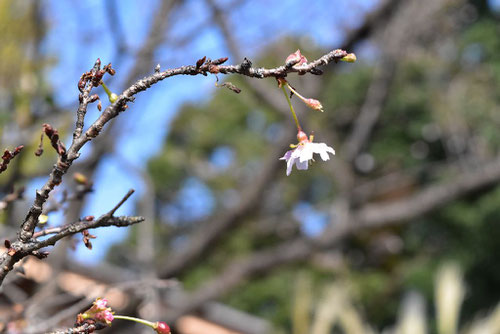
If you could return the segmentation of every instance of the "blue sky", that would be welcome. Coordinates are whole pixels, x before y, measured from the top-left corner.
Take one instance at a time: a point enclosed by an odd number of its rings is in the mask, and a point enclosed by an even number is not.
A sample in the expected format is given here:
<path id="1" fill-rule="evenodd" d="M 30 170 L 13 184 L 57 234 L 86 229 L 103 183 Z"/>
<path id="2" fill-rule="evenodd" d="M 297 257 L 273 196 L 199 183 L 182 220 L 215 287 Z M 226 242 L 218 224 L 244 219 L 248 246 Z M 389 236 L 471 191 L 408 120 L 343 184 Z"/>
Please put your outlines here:
<path id="1" fill-rule="evenodd" d="M 214 78 L 198 77 L 172 77 L 139 95 L 136 101 L 119 119 L 122 135 L 117 138 L 117 151 L 107 157 L 99 169 L 95 181 L 95 192 L 90 195 L 84 214 L 99 216 L 109 210 L 131 187 L 137 191 L 132 198 L 139 199 L 144 188 L 142 180 L 127 167 L 142 169 L 148 159 L 160 150 L 171 120 L 183 103 L 208 100 L 214 88 Z M 359 24 L 361 14 L 373 7 L 378 2 L 366 0 L 357 2 L 324 0 L 308 2 L 298 1 L 272 1 L 258 0 L 249 2 L 231 13 L 231 24 L 243 55 L 254 58 L 262 49 L 286 36 L 297 36 L 311 45 L 333 48 L 340 43 L 344 31 Z M 90 69 L 96 58 L 100 57 L 103 63 L 116 62 L 107 10 L 102 0 L 76 1 L 46 0 L 49 25 L 46 39 L 43 44 L 43 51 L 56 59 L 56 65 L 49 70 L 56 100 L 61 106 L 75 106 L 78 94 L 76 84 L 81 74 Z M 108 83 L 112 90 L 117 90 L 131 65 L 132 55 L 141 44 L 149 26 L 153 12 L 159 1 L 147 0 L 140 1 L 120 0 L 117 10 L 125 38 L 123 42 L 132 53 L 123 56 L 114 79 Z M 193 63 L 204 55 L 213 58 L 225 56 L 228 52 L 219 31 L 209 24 L 185 49 L 171 49 L 162 46 L 154 57 L 163 69 Z M 128 233 L 127 229 L 107 228 L 93 231 L 98 237 L 91 252 L 81 245 L 75 251 L 76 260 L 88 263 L 98 263 L 112 243 L 123 239 Z M 172 17 L 173 36 L 180 36 L 208 19 L 203 1 L 186 1 L 185 17 Z M 318 234 L 326 218 L 308 208 L 306 218 L 311 221 L 304 229 L 307 233 Z M 127 202 L 117 214 L 134 214 L 134 200 Z M 87 116 L 87 125 L 99 114 L 95 107 L 91 107 Z M 39 186 L 45 179 L 38 179 L 31 187 Z M 86 149 L 82 153 L 82 159 L 90 150 Z M 51 217 L 53 223 L 61 218 Z M 219 1 L 219 3 L 227 3 L 232 1 Z"/>

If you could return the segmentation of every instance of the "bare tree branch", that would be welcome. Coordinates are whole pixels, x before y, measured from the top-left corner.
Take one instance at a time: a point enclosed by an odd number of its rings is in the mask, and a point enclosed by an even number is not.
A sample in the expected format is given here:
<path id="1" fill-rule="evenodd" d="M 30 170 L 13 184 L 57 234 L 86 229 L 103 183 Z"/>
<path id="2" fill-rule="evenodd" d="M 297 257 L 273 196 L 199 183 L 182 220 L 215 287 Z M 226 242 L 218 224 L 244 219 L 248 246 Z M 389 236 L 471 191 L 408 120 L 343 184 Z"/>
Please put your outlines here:
<path id="1" fill-rule="evenodd" d="M 74 223 L 68 224 L 58 228 L 51 229 L 46 232 L 40 233 L 36 236 L 40 237 L 45 235 L 54 234 L 54 235 L 44 240 L 30 239 L 28 243 L 18 239 L 15 243 L 6 242 L 6 247 L 9 249 L 0 256 L 0 284 L 5 277 L 12 269 L 15 263 L 29 255 L 33 255 L 42 258 L 46 257 L 48 253 L 38 251 L 46 246 L 53 246 L 58 241 L 65 237 L 94 228 L 110 226 L 123 227 L 129 226 L 144 221 L 143 217 L 124 216 L 116 217 L 113 216 L 114 212 L 128 199 L 133 192 L 131 189 L 118 204 L 111 210 L 96 220 L 91 217 Z"/>
<path id="2" fill-rule="evenodd" d="M 83 74 L 78 86 L 82 93 L 80 97 L 80 105 L 77 112 L 77 121 L 72 143 L 69 149 L 58 151 L 59 155 L 57 163 L 54 167 L 45 185 L 36 192 L 36 198 L 21 227 L 17 242 L 13 243 L 11 250 L 4 253 L 0 259 L 0 283 L 16 262 L 28 255 L 47 245 L 52 245 L 63 237 L 93 227 L 74 223 L 59 233 L 42 242 L 37 243 L 31 240 L 44 204 L 47 200 L 52 190 L 62 182 L 62 176 L 67 172 L 74 160 L 78 159 L 80 149 L 90 141 L 98 136 L 106 124 L 127 108 L 127 103 L 133 101 L 136 94 L 169 77 L 177 75 L 204 75 L 221 73 L 225 74 L 234 73 L 257 78 L 273 77 L 278 78 L 286 77 L 290 73 L 297 73 L 301 74 L 310 73 L 316 74 L 318 67 L 341 59 L 347 55 L 347 51 L 339 50 L 334 50 L 311 62 L 297 66 L 293 63 L 271 69 L 261 68 L 253 68 L 248 60 L 239 65 L 222 65 L 228 58 L 223 58 L 212 60 L 203 57 L 195 65 L 185 66 L 155 73 L 138 81 L 118 96 L 115 102 L 106 108 L 91 126 L 86 131 L 82 132 L 87 105 L 97 99 L 89 94 L 91 89 L 99 85 L 103 76 L 106 72 L 114 74 L 110 64 L 101 69 L 99 58 L 96 62 L 92 70 Z M 122 221 L 113 221 L 113 216 L 105 221 L 111 220 L 115 226 L 121 226 Z"/>

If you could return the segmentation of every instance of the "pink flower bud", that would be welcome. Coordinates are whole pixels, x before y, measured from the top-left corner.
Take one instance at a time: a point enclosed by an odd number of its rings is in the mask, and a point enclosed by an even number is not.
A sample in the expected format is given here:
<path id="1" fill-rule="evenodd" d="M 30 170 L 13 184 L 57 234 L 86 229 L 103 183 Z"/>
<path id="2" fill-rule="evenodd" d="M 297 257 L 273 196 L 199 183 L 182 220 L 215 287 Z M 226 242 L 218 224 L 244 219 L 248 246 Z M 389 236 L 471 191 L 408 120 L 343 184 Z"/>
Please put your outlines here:
<path id="1" fill-rule="evenodd" d="M 104 318 L 107 323 L 111 323 L 114 319 L 114 317 L 111 311 L 106 311 L 104 315 Z"/>
<path id="2" fill-rule="evenodd" d="M 300 144 L 300 142 L 308 141 L 308 138 L 306 133 L 300 130 L 299 130 L 297 134 L 297 138 Z"/>
<path id="3" fill-rule="evenodd" d="M 102 311 L 95 314 L 94 319 L 105 323 L 109 326 L 114 319 L 113 313 L 109 310 L 111 309 L 106 309 Z"/>
<path id="4" fill-rule="evenodd" d="M 289 55 L 286 59 L 285 63 L 288 64 L 293 64 L 292 66 L 298 65 L 299 66 L 303 64 L 307 63 L 307 59 L 301 53 L 299 49 L 297 51 Z"/>
<path id="5" fill-rule="evenodd" d="M 153 328 L 156 332 L 156 333 L 161 334 L 170 334 L 171 332 L 170 327 L 164 322 L 156 322 Z"/>
<path id="6" fill-rule="evenodd" d="M 323 108 L 321 103 L 318 100 L 309 98 L 310 99 L 305 99 L 305 101 L 304 101 L 308 107 L 313 108 L 311 109 L 317 110 L 323 112 Z"/>

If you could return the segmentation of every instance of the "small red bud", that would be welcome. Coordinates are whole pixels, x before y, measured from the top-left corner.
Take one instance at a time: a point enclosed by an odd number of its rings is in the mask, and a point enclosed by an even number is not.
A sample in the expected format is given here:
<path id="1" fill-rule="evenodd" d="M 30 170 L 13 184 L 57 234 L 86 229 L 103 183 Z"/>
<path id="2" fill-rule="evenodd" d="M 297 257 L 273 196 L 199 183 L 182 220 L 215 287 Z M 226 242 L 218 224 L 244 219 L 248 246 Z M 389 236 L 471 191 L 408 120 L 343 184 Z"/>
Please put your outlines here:
<path id="1" fill-rule="evenodd" d="M 106 70 L 109 74 L 113 76 L 114 74 L 115 76 L 116 72 L 111 66 L 111 63 L 109 63 L 106 68 Z"/>
<path id="2" fill-rule="evenodd" d="M 156 322 L 153 328 L 156 332 L 156 333 L 161 334 L 170 334 L 171 332 L 170 327 L 164 322 Z"/>
<path id="3" fill-rule="evenodd" d="M 220 58 L 212 61 L 212 64 L 219 65 L 220 65 L 227 61 L 228 59 L 228 57 L 222 57 L 224 58 Z"/>
<path id="4" fill-rule="evenodd" d="M 206 57 L 205 55 L 203 58 L 199 59 L 196 63 L 196 68 L 198 68 L 202 66 L 205 63 Z"/>

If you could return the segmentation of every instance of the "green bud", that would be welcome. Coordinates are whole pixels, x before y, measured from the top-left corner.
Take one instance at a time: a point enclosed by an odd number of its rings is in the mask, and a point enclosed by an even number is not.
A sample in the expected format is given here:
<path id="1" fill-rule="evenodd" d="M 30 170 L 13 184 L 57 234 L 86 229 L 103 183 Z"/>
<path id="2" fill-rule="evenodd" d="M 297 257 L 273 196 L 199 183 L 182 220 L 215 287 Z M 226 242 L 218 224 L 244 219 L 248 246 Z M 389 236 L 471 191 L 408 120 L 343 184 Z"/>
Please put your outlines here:
<path id="1" fill-rule="evenodd" d="M 111 93 L 109 96 L 109 101 L 112 103 L 116 102 L 118 98 L 118 95 L 114 93 Z"/>
<path id="2" fill-rule="evenodd" d="M 342 61 L 352 63 L 356 62 L 357 58 L 355 54 L 354 53 L 350 53 L 348 54 L 340 60 Z"/>

